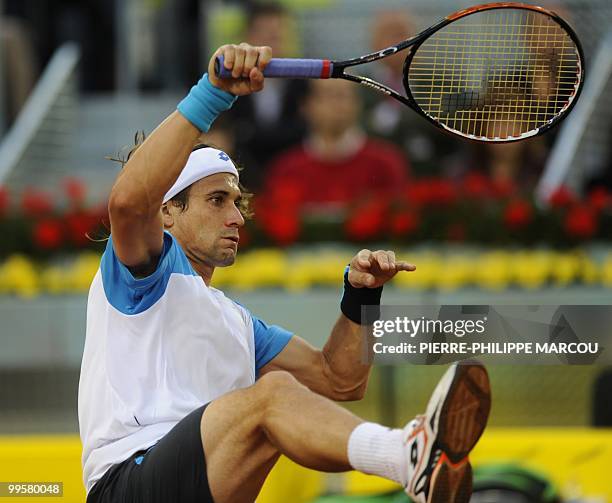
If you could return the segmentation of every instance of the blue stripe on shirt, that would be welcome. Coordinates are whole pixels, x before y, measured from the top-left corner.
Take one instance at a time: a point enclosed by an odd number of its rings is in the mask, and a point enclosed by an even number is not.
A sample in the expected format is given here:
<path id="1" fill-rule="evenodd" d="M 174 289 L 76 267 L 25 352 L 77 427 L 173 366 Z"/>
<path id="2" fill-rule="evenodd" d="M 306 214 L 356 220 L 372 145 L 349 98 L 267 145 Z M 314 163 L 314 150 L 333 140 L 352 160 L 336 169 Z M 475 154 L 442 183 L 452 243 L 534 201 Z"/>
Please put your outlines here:
<path id="1" fill-rule="evenodd" d="M 141 313 L 148 309 L 164 295 L 171 273 L 197 276 L 179 244 L 169 232 L 165 231 L 163 238 L 163 249 L 154 272 L 145 278 L 136 278 L 130 271 L 118 258 L 113 247 L 112 236 L 109 238 L 106 249 L 102 257 L 100 267 L 104 291 L 108 301 L 114 308 L 127 315 L 133 315 Z"/>
<path id="2" fill-rule="evenodd" d="M 255 361 L 256 373 L 258 376 L 259 370 L 277 356 L 287 345 L 293 334 L 281 327 L 274 325 L 268 325 L 257 317 L 251 314 L 253 325 L 255 345 Z"/>

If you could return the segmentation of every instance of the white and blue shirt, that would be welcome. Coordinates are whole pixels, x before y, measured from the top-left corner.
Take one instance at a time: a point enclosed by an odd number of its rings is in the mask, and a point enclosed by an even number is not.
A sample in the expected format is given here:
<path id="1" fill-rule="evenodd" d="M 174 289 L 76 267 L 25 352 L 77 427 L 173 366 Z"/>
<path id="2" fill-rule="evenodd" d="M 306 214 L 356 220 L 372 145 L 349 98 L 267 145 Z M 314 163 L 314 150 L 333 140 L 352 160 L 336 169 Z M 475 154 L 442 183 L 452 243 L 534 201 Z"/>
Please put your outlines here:
<path id="1" fill-rule="evenodd" d="M 89 291 L 87 313 L 86 338 L 79 385 L 79 421 L 83 452 L 84 481 L 88 492 L 112 465 L 122 462 L 134 453 L 152 446 L 190 412 L 224 394 L 254 384 L 258 371 L 285 347 L 293 334 L 279 327 L 267 325 L 218 290 L 207 286 L 191 266 L 180 245 L 170 233 L 165 232 L 163 250 L 156 270 L 149 277 L 137 278 L 118 260 L 110 238 Z"/>

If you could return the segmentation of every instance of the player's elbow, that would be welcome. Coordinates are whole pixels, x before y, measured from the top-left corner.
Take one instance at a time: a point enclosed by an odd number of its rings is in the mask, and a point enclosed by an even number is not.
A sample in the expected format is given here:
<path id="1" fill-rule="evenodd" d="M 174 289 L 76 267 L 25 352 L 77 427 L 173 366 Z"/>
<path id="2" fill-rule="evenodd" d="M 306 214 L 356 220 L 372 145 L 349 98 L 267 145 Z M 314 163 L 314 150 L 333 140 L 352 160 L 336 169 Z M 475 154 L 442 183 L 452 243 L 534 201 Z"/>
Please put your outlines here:
<path id="1" fill-rule="evenodd" d="M 344 365 L 333 365 L 331 357 L 323 350 L 320 354 L 320 359 L 322 367 L 322 373 L 327 384 L 328 393 L 328 397 L 336 401 L 356 401 L 360 400 L 365 396 L 371 367 L 358 364 Z"/>
<path id="2" fill-rule="evenodd" d="M 137 196 L 119 187 L 120 188 L 113 188 L 109 197 L 108 206 L 108 211 L 111 219 L 115 219 L 119 218 L 123 220 L 128 218 L 135 219 L 141 219 L 146 217 L 148 213 L 147 209 L 140 203 Z"/>
<path id="3" fill-rule="evenodd" d="M 134 205 L 133 202 L 125 191 L 124 191 L 119 188 L 113 187 L 109 196 L 108 203 L 108 208 L 109 214 L 113 214 L 118 215 L 127 213 L 132 211 Z"/>
<path id="4" fill-rule="evenodd" d="M 364 398 L 367 388 L 367 381 L 365 382 L 353 387 L 340 387 L 336 385 L 333 390 L 333 399 L 337 401 L 358 401 Z"/>
<path id="5" fill-rule="evenodd" d="M 332 372 L 328 373 L 328 381 L 334 401 L 357 401 L 364 398 L 367 388 L 369 372 L 364 374 L 342 375 Z"/>

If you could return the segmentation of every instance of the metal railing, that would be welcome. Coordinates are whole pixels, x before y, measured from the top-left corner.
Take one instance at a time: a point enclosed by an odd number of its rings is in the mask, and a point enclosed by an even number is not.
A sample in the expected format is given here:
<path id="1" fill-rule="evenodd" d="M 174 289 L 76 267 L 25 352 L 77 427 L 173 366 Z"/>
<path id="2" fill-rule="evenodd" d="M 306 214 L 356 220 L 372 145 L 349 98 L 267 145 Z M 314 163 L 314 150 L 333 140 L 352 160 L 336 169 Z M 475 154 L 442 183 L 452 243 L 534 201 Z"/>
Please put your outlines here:
<path id="1" fill-rule="evenodd" d="M 39 183 L 45 179 L 45 173 L 61 164 L 75 125 L 77 92 L 76 77 L 76 69 L 80 56 L 80 49 L 75 43 L 66 43 L 56 51 L 17 118 L 0 145 L 0 184 L 19 189 L 30 180 L 38 180 Z"/>

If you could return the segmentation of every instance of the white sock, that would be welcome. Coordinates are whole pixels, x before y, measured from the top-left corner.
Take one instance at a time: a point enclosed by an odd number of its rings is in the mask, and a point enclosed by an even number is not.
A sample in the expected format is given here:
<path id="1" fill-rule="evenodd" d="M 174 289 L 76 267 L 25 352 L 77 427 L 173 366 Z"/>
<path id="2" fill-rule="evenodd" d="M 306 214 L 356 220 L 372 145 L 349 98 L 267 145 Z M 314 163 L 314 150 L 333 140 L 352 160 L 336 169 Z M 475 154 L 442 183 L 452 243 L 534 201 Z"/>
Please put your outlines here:
<path id="1" fill-rule="evenodd" d="M 407 480 L 407 472 L 402 439 L 403 433 L 402 429 L 390 429 L 375 423 L 365 422 L 356 427 L 350 435 L 348 443 L 348 459 L 353 468 L 364 473 L 376 475 L 395 481 L 405 487 Z"/>

